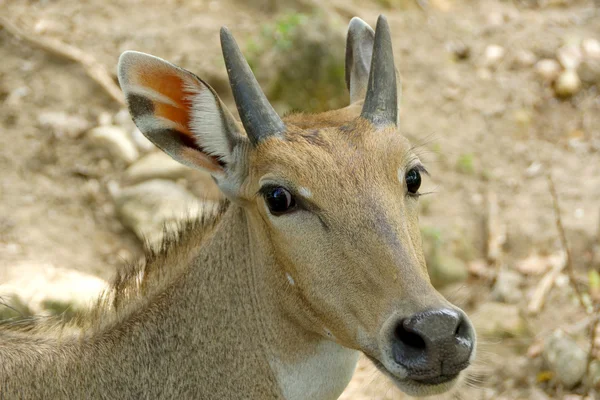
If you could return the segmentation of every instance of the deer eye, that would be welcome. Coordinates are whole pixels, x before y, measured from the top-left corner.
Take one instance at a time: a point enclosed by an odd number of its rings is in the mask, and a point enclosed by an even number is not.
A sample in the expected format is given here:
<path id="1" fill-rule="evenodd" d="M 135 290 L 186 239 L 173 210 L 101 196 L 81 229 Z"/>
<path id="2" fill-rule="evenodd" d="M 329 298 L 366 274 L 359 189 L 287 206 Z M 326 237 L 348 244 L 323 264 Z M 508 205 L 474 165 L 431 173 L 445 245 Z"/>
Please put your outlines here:
<path id="1" fill-rule="evenodd" d="M 292 211 L 296 206 L 296 202 L 294 198 L 290 192 L 286 189 L 282 187 L 268 187 L 263 190 L 263 195 L 270 211 L 273 215 L 277 216 Z"/>
<path id="2" fill-rule="evenodd" d="M 413 168 L 407 172 L 405 176 L 405 180 L 407 187 L 408 192 L 412 194 L 416 194 L 421 184 L 421 176 L 419 171 L 417 168 Z"/>

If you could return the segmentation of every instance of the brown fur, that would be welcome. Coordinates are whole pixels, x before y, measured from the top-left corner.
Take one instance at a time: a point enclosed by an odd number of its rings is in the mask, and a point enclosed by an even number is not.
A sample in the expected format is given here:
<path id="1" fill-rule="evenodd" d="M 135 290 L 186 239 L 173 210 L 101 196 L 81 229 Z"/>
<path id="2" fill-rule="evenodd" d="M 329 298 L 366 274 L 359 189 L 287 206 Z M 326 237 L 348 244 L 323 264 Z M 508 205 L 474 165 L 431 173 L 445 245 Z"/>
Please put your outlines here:
<path id="1" fill-rule="evenodd" d="M 408 194 L 404 177 L 407 171 L 421 164 L 408 142 L 399 132 L 395 122 L 376 125 L 360 116 L 360 101 L 340 110 L 311 115 L 299 113 L 284 117 L 285 131 L 251 144 L 210 87 L 192 74 L 154 57 L 129 51 L 120 58 L 119 77 L 135 121 L 146 136 L 175 159 L 187 165 L 207 169 L 231 203 L 226 203 L 202 220 L 187 223 L 158 250 L 147 252 L 146 261 L 121 271 L 95 307 L 74 326 L 48 321 L 0 325 L 0 398 L 45 399 L 159 399 L 337 399 L 354 371 L 358 350 L 366 354 L 404 390 L 419 395 L 446 391 L 456 380 L 431 387 L 402 377 L 402 368 L 391 355 L 390 338 L 399 321 L 429 309 L 453 308 L 430 284 L 423 255 L 418 220 L 418 197 Z M 272 216 L 260 191 L 265 184 L 283 186 L 292 192 L 301 206 L 286 215 Z M 356 77 L 358 88 L 367 88 L 365 71 Z M 365 24 L 354 19 L 349 29 L 364 30 Z M 191 134 L 193 140 L 181 140 L 179 129 Z M 175 89 L 154 79 L 184 85 Z M 371 44 L 366 34 L 362 48 Z"/>
<path id="2" fill-rule="evenodd" d="M 175 240 L 167 240 L 161 250 L 149 253 L 147 262 L 120 273 L 94 310 L 88 314 L 85 329 L 76 333 L 67 326 L 46 322 L 25 333 L 4 326 L 0 332 L 0 392 L 3 398 L 47 399 L 103 398 L 108 399 L 169 398 L 275 398 L 279 396 L 276 383 L 265 368 L 265 355 L 259 339 L 262 328 L 257 320 L 245 316 L 252 313 L 253 286 L 247 284 L 252 272 L 242 250 L 248 243 L 234 231 L 243 219 L 239 207 L 223 207 L 221 211 L 201 225 L 196 222 L 186 225 Z M 229 358 L 237 374 L 224 377 L 218 363 Z M 268 378 L 257 382 L 242 371 L 254 371 Z M 212 316 L 208 324 L 200 322 L 208 316 Z M 140 272 L 144 272 L 144 278 L 138 279 Z"/>
<path id="3" fill-rule="evenodd" d="M 246 186 L 246 200 L 255 204 L 242 209 L 237 205 L 225 206 L 203 221 L 186 224 L 158 250 L 149 250 L 146 261 L 119 272 L 109 290 L 81 323 L 83 330 L 46 321 L 19 333 L 18 325 L 0 327 L 0 387 L 7 398 L 134 398 L 238 398 L 276 398 L 280 396 L 275 376 L 267 367 L 271 350 L 281 354 L 287 362 L 294 363 L 312 348 L 305 343 L 318 342 L 324 328 L 330 330 L 341 345 L 356 349 L 364 348 L 356 339 L 356 326 L 368 332 L 376 328 L 394 307 L 403 305 L 406 313 L 420 308 L 428 301 L 426 296 L 412 297 L 407 302 L 408 291 L 416 291 L 420 287 L 430 292 L 417 234 L 414 241 L 399 244 L 398 251 L 407 246 L 410 252 L 394 254 L 412 266 L 400 273 L 388 250 L 381 254 L 381 234 L 393 241 L 402 228 L 417 232 L 415 199 L 409 220 L 392 202 L 404 196 L 402 186 L 394 181 L 396 164 L 388 163 L 393 158 L 400 166 L 414 156 L 407 153 L 408 145 L 401 135 L 379 132 L 366 133 L 368 122 L 353 122 L 355 114 L 347 111 L 345 121 L 340 118 L 334 123 L 351 126 L 343 129 L 325 128 L 313 133 L 320 141 L 311 140 L 311 133 L 294 127 L 287 119 L 289 141 L 271 140 L 261 145 L 251 157 L 251 186 Z M 319 255 L 341 263 L 329 271 L 320 271 L 321 288 L 310 286 L 309 277 L 299 270 L 305 260 L 289 260 L 299 254 L 287 254 L 282 249 L 289 241 L 265 222 L 264 206 L 255 194 L 256 178 L 273 171 L 286 172 L 294 183 L 311 187 L 320 209 L 331 210 L 326 222 L 331 229 L 326 236 L 310 237 L 309 226 L 298 228 L 303 248 L 315 248 L 327 242 L 329 251 Z M 397 185 L 397 193 L 390 193 L 390 199 L 356 196 L 390 184 Z M 333 126 L 321 115 L 302 117 L 306 127 Z M 330 291 L 337 281 L 340 289 L 361 292 L 357 298 Z M 346 298 L 332 309 L 324 309 L 317 300 L 332 305 L 332 296 Z M 330 251 L 335 242 L 345 245 L 340 258 Z M 290 272 L 298 284 L 290 289 L 284 272 Z M 344 308 L 353 314 L 352 320 L 343 320 Z M 396 226 L 385 221 L 399 219 L 403 224 Z M 391 219 L 389 212 L 400 213 Z M 316 299 L 310 295 L 321 292 Z"/>

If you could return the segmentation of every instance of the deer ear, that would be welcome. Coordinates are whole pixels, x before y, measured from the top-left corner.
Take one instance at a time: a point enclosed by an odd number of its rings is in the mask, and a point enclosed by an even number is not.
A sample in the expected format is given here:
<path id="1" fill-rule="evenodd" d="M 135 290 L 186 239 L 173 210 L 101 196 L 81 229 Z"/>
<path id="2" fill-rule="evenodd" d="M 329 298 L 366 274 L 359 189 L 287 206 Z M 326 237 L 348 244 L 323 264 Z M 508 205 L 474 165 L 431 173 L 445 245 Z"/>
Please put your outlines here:
<path id="1" fill-rule="evenodd" d="M 247 139 L 241 135 L 235 120 L 211 87 L 193 74 L 159 58 L 139 52 L 127 51 L 120 56 L 118 67 L 118 79 L 126 98 L 130 113 L 136 125 L 148 139 L 174 159 L 187 166 L 206 170 L 216 177 L 222 176 L 229 164 L 233 162 L 232 153 L 235 146 Z"/>
<path id="2" fill-rule="evenodd" d="M 346 84 L 350 93 L 350 103 L 354 103 L 365 99 L 368 83 L 375 34 L 373 30 L 368 24 L 358 17 L 353 17 L 349 24 L 346 47 L 345 72 Z"/>

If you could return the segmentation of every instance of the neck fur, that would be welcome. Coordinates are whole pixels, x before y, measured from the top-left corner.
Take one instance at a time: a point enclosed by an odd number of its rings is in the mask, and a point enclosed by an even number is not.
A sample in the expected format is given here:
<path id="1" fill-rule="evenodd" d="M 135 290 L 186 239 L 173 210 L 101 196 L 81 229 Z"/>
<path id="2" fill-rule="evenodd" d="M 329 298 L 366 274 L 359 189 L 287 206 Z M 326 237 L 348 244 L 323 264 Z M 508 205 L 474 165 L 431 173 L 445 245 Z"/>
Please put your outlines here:
<path id="1" fill-rule="evenodd" d="M 217 209 L 208 212 L 203 220 L 184 224 L 178 234 L 167 237 L 160 249 L 147 253 L 145 262 L 132 266 L 118 274 L 110 287 L 93 309 L 74 325 L 32 321 L 26 329 L 23 324 L 0 325 L 0 342 L 7 344 L 0 354 L 5 374 L 0 374 L 0 383 L 17 388 L 28 387 L 34 394 L 49 398 L 58 393 L 68 393 L 74 397 L 85 394 L 82 390 L 110 391 L 130 386 L 142 377 L 153 382 L 164 382 L 151 397 L 169 390 L 176 395 L 203 394 L 225 398 L 241 392 L 260 398 L 281 397 L 288 399 L 333 399 L 339 396 L 352 376 L 358 354 L 324 338 L 310 329 L 310 312 L 303 314 L 289 307 L 295 303 L 283 268 L 275 261 L 259 221 L 253 221 L 246 211 L 237 205 L 226 203 Z M 44 381 L 39 370 L 58 369 L 64 379 Z M 174 384 L 168 377 L 176 373 L 178 382 L 189 382 L 189 388 L 168 386 Z M 246 372 L 223 385 L 223 377 L 241 369 Z M 107 377 L 117 364 L 126 373 Z M 106 388 L 107 379 L 120 384 Z M 228 359 L 229 352 L 243 358 Z M 71 336 L 69 328 L 79 332 Z M 4 383 L 2 375 L 9 378 Z M 148 365 L 158 366 L 149 370 Z"/>

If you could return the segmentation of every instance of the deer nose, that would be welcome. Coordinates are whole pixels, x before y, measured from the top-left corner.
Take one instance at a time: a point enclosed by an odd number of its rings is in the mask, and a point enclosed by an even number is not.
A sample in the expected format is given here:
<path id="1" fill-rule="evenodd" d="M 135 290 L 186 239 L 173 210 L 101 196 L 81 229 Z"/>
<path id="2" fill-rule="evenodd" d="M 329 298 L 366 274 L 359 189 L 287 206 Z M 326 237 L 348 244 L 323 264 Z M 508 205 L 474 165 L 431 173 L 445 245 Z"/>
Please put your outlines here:
<path id="1" fill-rule="evenodd" d="M 470 357 L 473 350 L 475 339 L 474 329 L 467 318 L 456 310 L 446 308 L 421 312 L 400 321 L 395 328 L 392 347 L 395 362 L 404 367 L 408 374 L 408 378 L 427 384 L 436 384 L 445 382 L 454 378 L 469 365 Z"/>

